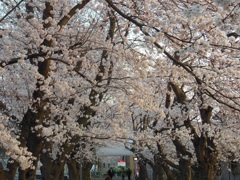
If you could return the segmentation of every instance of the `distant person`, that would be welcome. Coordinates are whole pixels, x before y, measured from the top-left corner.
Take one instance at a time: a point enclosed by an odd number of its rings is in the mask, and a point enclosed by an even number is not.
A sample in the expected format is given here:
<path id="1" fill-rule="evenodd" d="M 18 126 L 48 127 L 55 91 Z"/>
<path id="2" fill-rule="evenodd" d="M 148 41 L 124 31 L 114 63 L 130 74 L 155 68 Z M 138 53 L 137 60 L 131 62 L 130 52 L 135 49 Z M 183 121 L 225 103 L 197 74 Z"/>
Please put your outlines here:
<path id="1" fill-rule="evenodd" d="M 130 168 L 128 168 L 126 172 L 127 176 L 128 176 L 128 180 L 131 180 L 131 176 L 132 172 Z"/>
<path id="2" fill-rule="evenodd" d="M 135 180 L 138 180 L 139 178 L 139 173 L 137 171 L 135 174 Z"/>
<path id="3" fill-rule="evenodd" d="M 111 178 L 112 177 L 108 176 L 104 179 L 107 180 L 111 180 Z"/>
<path id="4" fill-rule="evenodd" d="M 108 175 L 110 178 L 110 180 L 112 180 L 112 179 L 114 175 L 113 169 L 110 167 L 110 169 L 108 171 Z"/>
<path id="5" fill-rule="evenodd" d="M 122 180 L 124 180 L 125 176 L 124 168 L 123 167 L 121 172 Z"/>

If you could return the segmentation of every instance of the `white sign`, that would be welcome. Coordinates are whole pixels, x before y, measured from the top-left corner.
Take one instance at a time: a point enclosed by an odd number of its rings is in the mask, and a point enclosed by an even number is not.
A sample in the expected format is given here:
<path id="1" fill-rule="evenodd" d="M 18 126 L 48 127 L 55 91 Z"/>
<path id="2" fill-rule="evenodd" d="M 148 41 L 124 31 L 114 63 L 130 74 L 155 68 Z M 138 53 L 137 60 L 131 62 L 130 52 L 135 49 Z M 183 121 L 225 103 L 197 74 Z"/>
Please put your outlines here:
<path id="1" fill-rule="evenodd" d="M 126 160 L 118 160 L 118 166 L 126 166 Z"/>

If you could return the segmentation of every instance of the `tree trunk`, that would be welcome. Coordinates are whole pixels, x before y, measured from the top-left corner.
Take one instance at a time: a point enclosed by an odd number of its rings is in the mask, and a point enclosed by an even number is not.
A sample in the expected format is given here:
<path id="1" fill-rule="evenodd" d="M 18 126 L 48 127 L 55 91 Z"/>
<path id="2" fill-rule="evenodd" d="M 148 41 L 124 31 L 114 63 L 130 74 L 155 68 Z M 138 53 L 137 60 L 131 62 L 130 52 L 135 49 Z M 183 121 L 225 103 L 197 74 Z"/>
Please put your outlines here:
<path id="1" fill-rule="evenodd" d="M 164 169 L 163 168 L 163 167 L 156 165 L 154 165 L 153 168 L 153 180 L 166 180 L 167 179 L 165 173 Z"/>
<path id="2" fill-rule="evenodd" d="M 18 167 L 18 163 L 12 159 L 10 158 L 8 161 L 7 167 L 8 171 L 5 171 L 5 176 L 7 180 L 14 180 L 14 178 L 16 174 Z M 11 163 L 9 162 L 13 161 L 13 163 Z"/>
<path id="3" fill-rule="evenodd" d="M 217 148 L 214 142 L 214 137 L 209 137 L 207 133 L 203 131 L 202 130 L 201 136 L 193 139 L 193 142 L 198 163 L 198 175 L 201 180 L 215 180 L 218 168 L 218 162 L 217 157 L 218 155 Z M 211 119 L 213 107 L 209 106 L 208 107 L 204 109 L 205 108 L 200 109 L 200 113 L 203 124 L 211 124 Z"/>
<path id="4" fill-rule="evenodd" d="M 179 161 L 179 165 L 180 169 L 179 168 L 180 172 L 180 175 L 178 176 L 178 180 L 192 180 L 192 175 L 191 160 L 189 159 L 185 159 L 181 158 Z"/>
<path id="5" fill-rule="evenodd" d="M 139 173 L 139 180 L 144 180 L 148 179 L 148 176 L 146 167 L 146 163 L 144 161 L 140 160 L 139 161 L 138 163 L 140 168 Z"/>
<path id="6" fill-rule="evenodd" d="M 38 132 L 34 133 L 30 131 L 28 138 L 27 145 L 29 151 L 33 153 L 31 154 L 36 158 L 33 162 L 33 167 L 35 167 L 35 169 L 32 169 L 30 168 L 26 170 L 19 170 L 19 180 L 35 180 L 36 176 L 36 170 L 38 166 L 39 157 L 42 149 L 42 142 L 41 137 L 39 137 L 37 136 Z M 35 127 L 35 119 L 32 120 L 30 127 Z"/>
<path id="7" fill-rule="evenodd" d="M 72 160 L 67 163 L 69 176 L 69 180 L 79 180 L 80 178 L 80 164 L 74 159 Z"/>
<path id="8" fill-rule="evenodd" d="M 58 180 L 65 180 L 65 163 L 64 165 L 64 169 L 63 167 L 58 177 Z"/>
<path id="9" fill-rule="evenodd" d="M 218 169 L 218 165 L 217 167 L 216 162 L 210 161 L 212 162 L 204 162 L 200 165 L 198 167 L 196 171 L 196 176 L 197 176 L 199 180 L 215 180 L 216 178 L 217 171 Z"/>
<path id="10" fill-rule="evenodd" d="M 41 168 L 42 180 L 58 180 L 63 178 L 64 174 L 64 170 L 65 160 L 64 162 L 63 158 L 59 158 L 55 160 L 54 160 L 50 157 L 48 153 L 42 153 L 41 156 L 41 163 L 44 165 Z"/>
<path id="11" fill-rule="evenodd" d="M 206 164 L 208 163 L 204 164 L 204 167 L 199 166 L 199 168 L 198 166 L 195 172 L 195 177 L 199 180 L 215 180 L 216 178 L 216 170 L 214 166 L 215 165 L 210 164 Z"/>
<path id="12" fill-rule="evenodd" d="M 202 174 L 206 174 L 208 176 L 204 177 L 204 180 L 206 179 L 207 180 L 215 180 L 216 178 L 217 171 L 217 167 L 215 163 L 214 164 L 210 163 L 206 164 L 206 165 L 203 170 Z"/>
<path id="13" fill-rule="evenodd" d="M 176 176 L 169 167 L 168 165 L 164 164 L 163 167 L 164 170 L 167 178 L 167 180 L 176 180 L 177 179 Z"/>
<path id="14" fill-rule="evenodd" d="M 172 167 L 179 168 L 178 166 L 171 162 L 172 161 L 167 160 L 166 155 L 164 154 L 162 146 L 157 142 L 157 146 L 158 148 L 159 154 L 156 154 L 154 157 L 154 162 L 158 164 L 159 164 L 160 168 L 161 168 L 161 172 L 160 172 L 162 177 L 159 178 L 163 179 L 172 180 L 176 180 L 176 174 L 175 176 L 173 172 L 170 168 L 168 164 L 170 163 Z M 162 170 L 164 171 L 162 174 Z M 170 97 L 171 96 L 167 97 L 170 98 Z M 154 167 L 153 169 L 155 169 Z"/>
<path id="15" fill-rule="evenodd" d="M 91 162 L 84 160 L 83 164 L 82 165 L 82 171 L 83 175 L 82 173 L 82 179 L 85 180 L 91 180 L 90 171 L 92 167 L 93 164 Z"/>
<path id="16" fill-rule="evenodd" d="M 5 173 L 1 162 L 0 164 L 0 180 L 5 180 L 6 178 L 5 177 Z"/>
<path id="17" fill-rule="evenodd" d="M 40 139 L 35 135 L 31 134 L 29 137 L 29 143 L 28 148 L 31 153 L 32 151 L 32 155 L 37 159 L 33 160 L 33 162 L 32 167 L 36 167 L 34 169 L 28 168 L 30 169 L 23 170 L 19 169 L 19 180 L 35 180 L 36 176 L 36 171 L 38 166 L 39 156 L 40 153 L 42 148 L 42 144 Z"/>
<path id="18" fill-rule="evenodd" d="M 26 170 L 23 170 L 19 169 L 19 180 L 35 180 L 36 178 L 36 170 L 38 166 L 38 162 L 39 158 L 37 158 L 37 159 L 33 161 L 33 165 L 35 168 L 36 169 L 32 169 L 30 168 Z"/>

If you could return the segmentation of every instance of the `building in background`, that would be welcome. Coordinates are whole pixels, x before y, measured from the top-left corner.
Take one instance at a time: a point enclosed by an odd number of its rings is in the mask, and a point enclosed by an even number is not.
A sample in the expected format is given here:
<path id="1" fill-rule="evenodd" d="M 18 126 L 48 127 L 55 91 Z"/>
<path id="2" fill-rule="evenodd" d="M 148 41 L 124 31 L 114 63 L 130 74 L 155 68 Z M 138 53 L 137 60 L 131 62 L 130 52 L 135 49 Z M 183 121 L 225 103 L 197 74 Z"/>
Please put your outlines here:
<path id="1" fill-rule="evenodd" d="M 123 146 L 119 146 L 117 147 L 103 147 L 97 150 L 96 154 L 98 158 L 98 167 L 97 171 L 99 171 L 105 174 L 111 166 L 112 167 L 122 166 L 128 168 L 129 168 L 133 171 L 131 172 L 135 172 L 134 154 Z"/>

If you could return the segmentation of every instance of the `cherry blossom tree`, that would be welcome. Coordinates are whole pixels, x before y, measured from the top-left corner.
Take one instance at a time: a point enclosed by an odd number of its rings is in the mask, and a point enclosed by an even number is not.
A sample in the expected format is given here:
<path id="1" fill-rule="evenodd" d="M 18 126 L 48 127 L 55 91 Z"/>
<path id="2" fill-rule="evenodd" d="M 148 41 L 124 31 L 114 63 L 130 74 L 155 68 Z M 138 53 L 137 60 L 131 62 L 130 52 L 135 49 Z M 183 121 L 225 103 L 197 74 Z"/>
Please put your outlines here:
<path id="1" fill-rule="evenodd" d="M 43 165 L 41 169 L 43 177 L 47 179 L 55 179 L 62 178 L 63 166 L 67 162 L 71 168 L 74 161 L 77 157 L 79 160 L 79 152 L 87 151 L 93 149 L 88 147 L 89 130 L 85 131 L 91 125 L 90 120 L 94 122 L 92 118 L 101 117 L 97 113 L 101 113 L 102 106 L 105 106 L 107 100 L 105 94 L 111 90 L 107 89 L 111 82 L 112 89 L 116 89 L 119 85 L 112 84 L 113 67 L 116 61 L 121 59 L 125 61 L 127 57 L 123 48 L 119 47 L 122 43 L 121 37 L 117 34 L 115 42 L 113 40 L 116 24 L 114 16 L 114 12 L 107 9 L 101 10 L 101 5 L 97 3 L 96 7 L 92 9 L 86 6 L 89 1 L 84 1 L 77 4 L 73 2 L 67 5 L 63 2 L 60 7 L 57 2 L 49 2 L 39 3 L 34 1 L 30 1 L 26 3 L 18 4 L 3 17 L 1 21 L 10 25 L 0 33 L 3 47 L 2 52 L 7 58 L 1 62 L 2 71 L 7 83 L 10 74 L 16 74 L 18 84 L 13 81 L 13 88 L 10 83 L 3 90 L 3 96 L 6 102 L 8 97 L 5 97 L 6 91 L 13 89 L 9 96 L 14 100 L 9 102 L 9 106 L 14 106 L 10 113 L 18 117 L 12 119 L 19 140 L 22 146 L 27 148 L 35 158 L 31 168 L 27 169 L 19 169 L 19 179 L 34 179 L 39 159 Z M 6 176 L 12 180 L 18 167 L 18 161 L 9 162 L 9 171 L 6 171 Z M 22 90 L 16 91 L 17 85 L 23 83 Z M 117 82 L 119 73 L 115 72 L 114 76 Z M 92 15 L 95 8 L 100 11 Z M 83 11 L 77 15 L 77 10 Z M 118 71 L 121 67 L 121 62 L 118 66 Z M 22 105 L 25 109 L 19 110 Z M 76 19 L 71 19 L 74 14 Z M 5 3 L 6 7 L 12 7 Z M 20 104 L 23 100 L 26 104 Z M 88 173 L 91 166 L 88 165 Z M 90 6 L 94 6 L 94 1 Z M 12 18 L 17 20 L 12 22 Z M 68 24 L 70 18 L 72 22 Z M 71 175 L 75 178 L 76 174 Z M 16 9 L 19 11 L 13 13 Z"/>
<path id="2" fill-rule="evenodd" d="M 169 134 L 176 149 L 177 157 L 179 158 L 180 178 L 187 179 L 191 179 L 191 161 L 196 158 L 199 173 L 202 179 L 215 179 L 218 162 L 225 158 L 221 154 L 221 146 L 216 146 L 224 139 L 218 138 L 224 136 L 224 132 L 220 130 L 223 126 L 223 117 L 219 119 L 212 118 L 212 114 L 228 110 L 229 117 L 230 116 L 239 114 L 239 85 L 231 82 L 239 81 L 237 76 L 239 68 L 238 64 L 239 42 L 239 27 L 236 23 L 235 18 L 239 19 L 239 3 L 232 1 L 216 1 L 214 2 L 202 1 L 198 3 L 177 1 L 168 2 L 146 1 L 138 3 L 136 2 L 115 2 L 110 0 L 106 2 L 123 18 L 137 26 L 135 32 L 143 33 L 151 51 L 147 51 L 149 59 L 153 59 L 154 55 L 160 57 L 160 60 L 152 60 L 155 67 L 150 66 L 149 74 L 146 74 L 145 80 L 159 77 L 163 82 L 162 84 L 165 88 L 166 100 L 165 107 L 159 105 L 157 106 L 165 110 L 166 117 L 162 119 L 167 121 L 167 128 L 171 131 Z M 143 107 L 143 100 L 147 109 L 154 109 L 149 107 L 149 99 L 153 101 L 149 93 L 146 93 L 147 100 L 141 97 L 144 97 L 142 92 L 146 92 L 152 87 L 150 83 L 143 83 L 142 86 L 147 86 L 147 90 L 141 87 L 141 92 L 138 99 Z M 226 121 L 231 125 L 237 120 L 232 118 L 232 121 Z M 225 37 L 225 41 L 217 36 Z M 229 60 L 234 62 L 228 64 Z M 228 91 L 223 90 L 230 87 Z M 154 89 L 150 94 L 154 94 Z M 157 122 L 151 119 L 151 122 Z M 142 131 L 139 136 L 142 137 Z M 238 138 L 233 136 L 232 139 Z M 158 117 L 158 121 L 162 120 Z"/>

